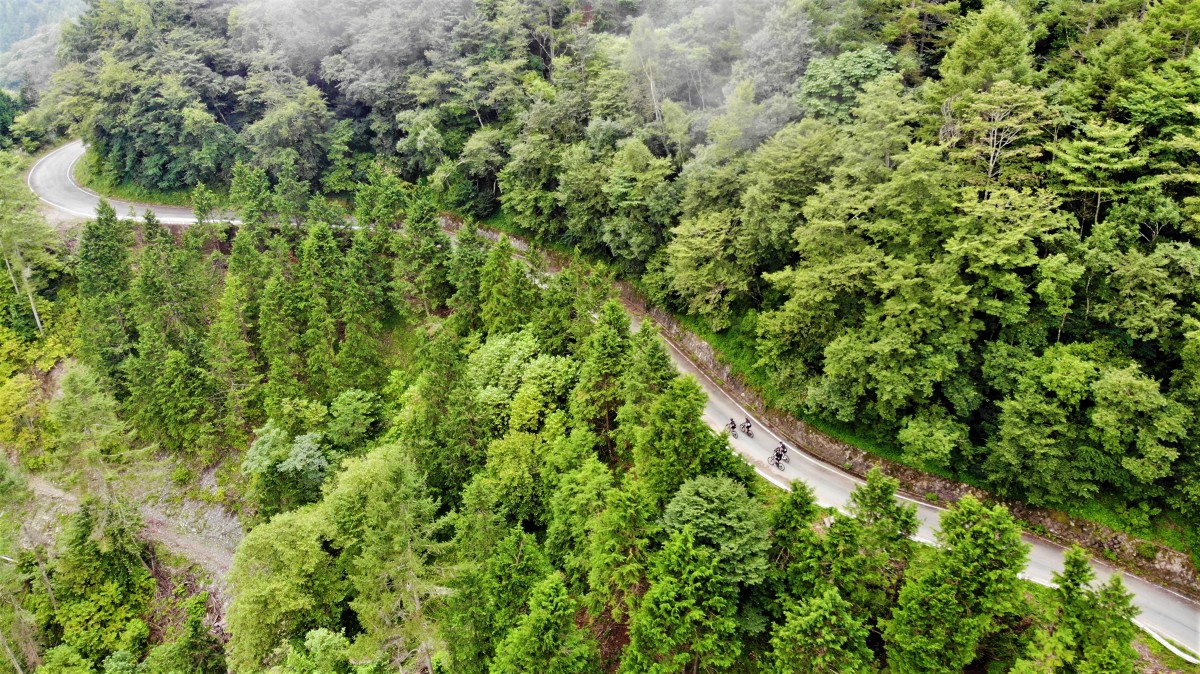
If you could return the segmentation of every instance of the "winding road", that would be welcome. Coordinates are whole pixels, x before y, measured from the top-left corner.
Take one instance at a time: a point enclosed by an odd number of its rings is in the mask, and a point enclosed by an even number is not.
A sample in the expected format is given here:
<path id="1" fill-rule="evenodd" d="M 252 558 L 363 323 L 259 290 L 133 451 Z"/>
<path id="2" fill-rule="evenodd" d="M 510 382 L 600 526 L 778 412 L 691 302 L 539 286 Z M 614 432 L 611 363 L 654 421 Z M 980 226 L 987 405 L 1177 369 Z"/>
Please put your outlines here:
<path id="1" fill-rule="evenodd" d="M 742 433 L 730 443 L 765 479 L 782 488 L 787 488 L 791 481 L 802 480 L 812 486 L 818 502 L 827 507 L 846 507 L 850 493 L 861 480 L 801 452 L 791 451 L 791 461 L 780 470 L 768 466 L 767 461 L 772 449 L 782 441 L 708 377 L 696 364 L 671 344 L 671 356 L 680 370 L 696 377 L 709 395 L 704 417 L 712 428 L 720 431 L 731 419 L 751 418 L 756 434 L 750 439 Z M 1101 562 L 1093 561 L 1098 577 L 1102 580 L 1120 572 L 1141 613 L 1136 623 L 1161 642 L 1165 638 L 1191 651 L 1188 655 L 1163 642 L 1181 657 L 1194 664 L 1200 664 L 1200 605 L 1181 595 L 1133 575 L 1115 570 Z M 84 219 L 92 217 L 100 197 L 79 185 L 73 178 L 72 167 L 84 154 L 83 142 L 75 141 L 46 154 L 31 169 L 27 178 L 28 187 L 48 206 L 69 217 Z M 1050 585 L 1054 572 L 1063 569 L 1063 548 L 1053 543 L 1028 535 L 1024 539 L 1032 547 L 1024 577 L 1031 581 Z M 139 204 L 110 200 L 120 217 L 130 217 L 149 209 L 165 224 L 191 224 L 196 220 L 188 209 Z M 916 539 L 932 543 L 942 508 L 915 501 L 921 523 Z"/>
<path id="2" fill-rule="evenodd" d="M 27 186 L 43 203 L 66 216 L 81 219 L 93 218 L 101 196 L 79 185 L 74 177 L 74 167 L 83 157 L 86 149 L 82 141 L 76 140 L 52 151 L 40 158 L 32 167 L 26 177 Z M 196 222 L 191 208 L 136 204 L 115 199 L 107 199 L 120 218 L 138 218 L 147 209 L 154 212 L 159 221 L 165 224 L 185 225 Z"/>

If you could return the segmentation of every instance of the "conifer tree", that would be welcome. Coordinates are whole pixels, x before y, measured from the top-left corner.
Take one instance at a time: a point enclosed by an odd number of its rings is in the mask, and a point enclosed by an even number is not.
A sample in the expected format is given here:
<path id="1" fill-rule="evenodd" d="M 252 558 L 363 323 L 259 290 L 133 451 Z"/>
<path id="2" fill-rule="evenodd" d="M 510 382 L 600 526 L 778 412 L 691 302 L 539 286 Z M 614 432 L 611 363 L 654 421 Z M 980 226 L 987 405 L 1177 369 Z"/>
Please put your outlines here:
<path id="1" fill-rule="evenodd" d="M 337 352 L 337 364 L 343 382 L 357 388 L 373 390 L 379 386 L 382 375 L 381 343 L 384 300 L 383 288 L 375 283 L 376 279 L 373 268 L 377 263 L 369 233 L 360 229 L 355 235 L 341 267 L 341 298 L 336 307 L 343 330 L 343 336 Z"/>
<path id="2" fill-rule="evenodd" d="M 672 381 L 679 376 L 671 360 L 666 346 L 653 323 L 647 318 L 630 338 L 626 362 L 621 375 L 621 403 L 616 416 L 618 430 L 616 443 L 618 453 L 627 457 L 636 438 L 636 429 L 645 421 L 654 399 L 666 390 Z"/>
<path id="3" fill-rule="evenodd" d="M 600 313 L 604 302 L 611 296 L 611 278 L 589 268 L 586 261 L 577 257 L 563 269 L 547 278 L 541 292 L 539 309 L 532 317 L 530 328 L 546 352 L 562 355 L 579 349 L 594 329 L 593 317 Z"/>
<path id="4" fill-rule="evenodd" d="M 508 633 L 519 625 L 528 608 L 531 590 L 552 570 L 534 536 L 514 528 L 489 554 L 483 552 L 481 564 L 463 574 L 455 584 L 457 590 L 449 599 L 446 616 L 442 623 L 455 672 L 487 673 L 497 647 Z M 479 551 L 473 551 L 471 555 L 479 555 Z"/>
<path id="5" fill-rule="evenodd" d="M 820 511 L 811 488 L 804 481 L 793 481 L 791 490 L 778 500 L 768 514 L 768 524 L 770 532 L 768 555 L 770 566 L 768 581 L 769 590 L 777 597 L 769 606 L 775 619 L 782 619 L 782 602 L 790 598 L 794 601 L 801 601 L 815 595 L 820 580 L 819 569 L 822 542 L 820 536 L 813 527 Z"/>
<path id="6" fill-rule="evenodd" d="M 859 583 L 859 588 L 870 592 L 870 599 L 863 601 L 865 609 L 875 617 L 886 616 L 898 595 L 914 545 L 911 539 L 918 529 L 916 504 L 898 501 L 897 497 L 898 481 L 884 474 L 876 465 L 868 472 L 867 481 L 853 490 L 848 510 L 858 531 L 858 553 L 870 577 Z"/>
<path id="7" fill-rule="evenodd" d="M 571 414 L 577 426 L 589 428 L 601 438 L 611 456 L 613 448 L 613 434 L 616 429 L 616 416 L 622 400 L 621 376 L 626 364 L 626 355 L 629 345 L 629 318 L 617 301 L 611 300 L 602 307 L 600 316 L 580 355 L 583 361 L 576 386 L 572 392 L 570 406 Z"/>
<path id="8" fill-rule="evenodd" d="M 419 305 L 424 313 L 428 314 L 441 308 L 454 291 L 449 280 L 449 261 L 451 257 L 451 243 L 449 237 L 442 231 L 437 211 L 429 196 L 424 194 L 415 196 L 410 200 L 403 229 L 396 242 L 396 259 L 393 277 L 394 304 L 398 307 L 405 305 Z"/>
<path id="9" fill-rule="evenodd" d="M 975 659 L 979 641 L 996 630 L 995 617 L 1016 610 L 1019 595 L 1019 575 L 1026 561 L 1027 547 L 1020 539 L 1020 528 L 1003 506 L 988 507 L 968 495 L 943 514 L 935 560 L 919 576 L 909 579 L 901 590 L 898 604 L 884 630 L 890 669 L 900 674 L 959 672 Z"/>
<path id="10" fill-rule="evenodd" d="M 355 193 L 355 218 L 360 226 L 370 225 L 382 229 L 389 229 L 401 220 L 407 206 L 413 187 L 385 167 L 380 162 L 371 166 L 367 173 L 365 182 L 359 184 Z"/>
<path id="11" fill-rule="evenodd" d="M 302 347 L 300 338 L 303 327 L 301 311 L 294 286 L 287 276 L 296 270 L 281 267 L 274 272 L 266 284 L 261 296 L 260 315 L 269 318 L 260 324 L 261 351 L 267 370 L 267 380 L 263 390 L 264 407 L 269 417 L 281 415 L 283 401 L 290 398 L 298 398 L 304 394 L 301 385 L 303 373 Z"/>
<path id="12" fill-rule="evenodd" d="M 1063 140 L 1048 147 L 1055 158 L 1048 166 L 1050 172 L 1058 177 L 1067 192 L 1095 199 L 1084 203 L 1084 212 L 1091 211 L 1093 224 L 1099 223 L 1103 202 L 1115 200 L 1125 188 L 1123 178 L 1126 173 L 1144 166 L 1149 159 L 1143 154 L 1135 151 L 1133 145 L 1141 129 L 1112 121 L 1099 123 L 1084 123 L 1077 138 Z"/>
<path id="13" fill-rule="evenodd" d="M 689 528 L 673 535 L 651 561 L 650 586 L 638 607 L 630 616 L 628 645 L 623 653 L 619 673 L 666 674 L 695 671 L 700 663 L 711 671 L 721 671 L 731 666 L 739 657 L 742 645 L 736 638 L 736 587 L 728 581 L 728 575 L 720 569 L 712 552 L 696 542 Z"/>
<path id="14" fill-rule="evenodd" d="M 79 464 L 85 474 L 103 477 L 102 471 L 106 457 L 125 449 L 130 430 L 118 415 L 118 403 L 106 389 L 94 370 L 84 363 L 75 363 L 69 366 L 62 380 L 62 395 L 50 402 L 48 418 L 57 432 L 57 440 L 68 461 Z"/>
<path id="15" fill-rule="evenodd" d="M 1116 575 L 1098 588 L 1092 587 L 1096 577 L 1088 553 L 1077 545 L 1067 549 L 1063 571 L 1054 575 L 1058 608 L 1058 617 L 1053 636 L 1065 651 L 1061 659 L 1075 664 L 1076 671 L 1112 674 L 1128 674 L 1134 671 L 1138 656 L 1131 645 L 1135 630 L 1132 620 L 1139 611 L 1130 604 L 1130 596 L 1125 590 L 1120 575 Z"/>
<path id="16" fill-rule="evenodd" d="M 131 348 L 135 327 L 130 311 L 128 294 L 133 275 L 129 253 L 134 241 L 133 230 L 127 221 L 118 219 L 115 211 L 107 201 L 102 199 L 97 209 L 97 217 L 85 223 L 79 246 L 77 276 L 79 280 L 80 332 L 90 337 L 82 342 L 81 355 L 121 395 L 123 391 L 123 379 L 118 369 Z"/>
<path id="17" fill-rule="evenodd" d="M 449 265 L 447 276 L 455 291 L 447 304 L 454 310 L 459 332 L 464 335 L 482 329 L 481 306 L 483 300 L 481 284 L 481 270 L 488 256 L 488 245 L 486 240 L 478 234 L 477 224 L 469 220 L 456 235 L 454 252 Z"/>
<path id="18" fill-rule="evenodd" d="M 223 424 L 224 431 L 231 440 L 243 437 L 246 429 L 261 421 L 261 388 L 262 376 L 253 343 L 254 326 L 249 313 L 250 290 L 238 274 L 230 272 L 226 274 L 225 286 L 219 301 L 216 318 L 208 334 L 206 355 L 215 385 L 222 398 Z"/>
<path id="19" fill-rule="evenodd" d="M 276 181 L 270 196 L 270 202 L 273 210 L 285 224 L 293 224 L 303 212 L 310 197 L 309 186 L 299 179 L 294 158 L 294 151 L 289 152 L 285 151 L 282 158 L 278 160 L 274 170 Z"/>
<path id="20" fill-rule="evenodd" d="M 304 381 L 306 390 L 312 399 L 322 400 L 332 395 L 338 386 L 335 353 L 337 338 L 337 327 L 332 308 L 341 296 L 339 252 L 331 229 L 326 223 L 317 221 L 311 224 L 300 250 L 296 294 L 303 329 L 299 342 L 304 362 Z"/>
<path id="21" fill-rule="evenodd" d="M 207 186 L 202 183 L 198 183 L 193 189 L 191 195 L 191 201 L 193 212 L 199 225 L 205 225 L 210 222 L 217 208 L 217 197 Z"/>
<path id="22" fill-rule="evenodd" d="M 136 323 L 138 335 L 135 352 L 123 364 L 129 392 L 127 406 L 140 434 L 147 439 L 161 442 L 166 448 L 176 450 L 209 444 L 213 438 L 216 410 L 209 402 L 213 392 L 213 383 L 202 348 L 212 293 L 213 278 L 198 247 L 176 245 L 174 238 L 158 221 L 151 211 L 146 211 L 143 227 L 144 244 L 137 257 L 137 272 L 130 290 L 131 314 Z"/>
<path id="23" fill-rule="evenodd" d="M 945 98 L 966 92 L 987 90 L 993 83 L 1006 79 L 1017 84 L 1030 84 L 1035 76 L 1035 69 L 1028 29 L 1016 7 L 1002 3 L 994 3 L 969 16 L 955 42 L 948 50 L 939 67 L 943 80 L 940 91 Z"/>
<path id="24" fill-rule="evenodd" d="M 268 247 L 268 233 L 264 225 L 254 222 L 245 222 L 238 227 L 232 245 L 227 264 L 226 274 L 241 277 L 246 293 L 244 311 L 252 327 L 253 343 L 257 343 L 258 331 L 259 304 L 263 290 L 272 272 L 268 256 L 263 253 Z"/>
<path id="25" fill-rule="evenodd" d="M 498 647 L 496 657 L 489 670 L 489 674 L 522 674 L 526 672 L 542 672 L 546 674 L 587 674 L 599 670 L 599 650 L 594 638 L 589 632 L 575 625 L 576 604 L 569 596 L 561 575 L 556 572 L 550 574 L 531 591 L 529 611 Z"/>
<path id="26" fill-rule="evenodd" d="M 239 161 L 233 166 L 229 195 L 230 201 L 234 206 L 244 224 L 263 223 L 268 212 L 273 211 L 272 194 L 267 174 L 262 168 L 254 167 Z"/>
<path id="27" fill-rule="evenodd" d="M 387 654 L 389 661 L 401 666 L 427 664 L 435 647 L 437 635 L 434 618 L 443 605 L 448 569 L 437 560 L 448 544 L 436 540 L 438 504 L 429 497 L 422 478 L 409 454 L 397 445 L 383 445 L 362 458 L 349 461 L 322 502 L 336 528 L 335 539 L 344 556 L 354 560 L 348 570 L 348 581 L 354 592 L 350 604 L 364 630 L 356 641 L 357 646 Z"/>
<path id="28" fill-rule="evenodd" d="M 515 258 L 515 250 L 506 237 L 502 236 L 498 244 L 492 247 L 480 272 L 480 315 L 484 328 L 489 335 L 501 334 L 515 331 L 527 323 L 537 293 L 525 270 L 523 263 Z"/>
<path id="29" fill-rule="evenodd" d="M 659 511 L 653 497 L 642 481 L 635 478 L 608 492 L 605 498 L 605 509 L 589 522 L 589 557 L 588 584 L 591 590 L 589 611 L 598 616 L 606 606 L 618 620 L 638 604 L 638 596 L 633 590 L 643 582 L 652 537 L 658 530 L 657 522 Z"/>
<path id="30" fill-rule="evenodd" d="M 865 674 L 873 671 L 873 655 L 866 645 L 867 630 L 853 613 L 851 605 L 840 596 L 835 588 L 828 588 L 823 593 L 787 610 L 785 623 L 776 627 L 771 636 L 772 652 L 772 671 L 778 674 L 791 674 L 799 672 L 810 672 L 814 674 Z"/>
<path id="31" fill-rule="evenodd" d="M 591 554 L 589 548 L 589 528 L 604 510 L 606 497 L 613 485 L 613 475 L 610 469 L 593 456 L 587 456 L 578 468 L 561 476 L 548 499 L 545 547 L 548 555 L 558 568 L 562 569 L 569 587 L 576 589 L 584 587 L 591 564 Z"/>
<path id="32" fill-rule="evenodd" d="M 701 476 L 684 483 L 665 508 L 661 521 L 663 532 L 669 535 L 688 529 L 692 534 L 697 545 L 704 545 L 711 550 L 718 572 L 724 574 L 729 583 L 746 587 L 760 584 L 767 575 L 769 567 L 767 554 L 769 547 L 767 523 L 760 505 L 748 495 L 744 486 L 727 477 Z"/>
<path id="33" fill-rule="evenodd" d="M 702 418 L 706 395 L 697 382 L 692 377 L 679 377 L 652 404 L 645 426 L 639 429 L 634 447 L 634 472 L 646 485 L 657 507 L 661 508 L 685 481 L 701 475 L 739 475 L 739 465 L 746 465 L 734 456 L 723 438 L 714 434 Z"/>

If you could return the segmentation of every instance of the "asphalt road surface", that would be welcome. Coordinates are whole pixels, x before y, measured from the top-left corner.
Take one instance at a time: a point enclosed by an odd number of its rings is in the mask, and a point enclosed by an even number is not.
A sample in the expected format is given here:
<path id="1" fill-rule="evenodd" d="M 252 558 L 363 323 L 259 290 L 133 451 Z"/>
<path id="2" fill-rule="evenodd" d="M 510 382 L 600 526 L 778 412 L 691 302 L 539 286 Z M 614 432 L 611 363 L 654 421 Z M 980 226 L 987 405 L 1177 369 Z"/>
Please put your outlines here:
<path id="1" fill-rule="evenodd" d="M 79 185 L 73 177 L 73 167 L 84 155 L 85 145 L 77 140 L 67 144 L 45 155 L 34 164 L 27 176 L 27 185 L 41 201 L 66 215 L 81 219 L 93 218 L 100 198 L 97 194 Z M 190 224 L 195 222 L 194 214 L 190 208 L 134 204 L 116 199 L 108 199 L 118 216 L 124 218 L 140 217 L 147 208 L 154 212 L 159 221 L 165 224 Z"/>
<path id="2" fill-rule="evenodd" d="M 724 429 L 731 418 L 740 423 L 748 416 L 752 421 L 755 434 L 751 439 L 741 433 L 730 444 L 765 478 L 783 489 L 794 480 L 802 480 L 811 485 L 819 503 L 829 507 L 845 507 L 850 493 L 861 481 L 856 478 L 790 447 L 791 461 L 780 470 L 768 466 L 767 460 L 771 452 L 781 441 L 704 374 L 694 363 L 672 346 L 671 355 L 679 369 L 696 377 L 709 395 L 704 418 L 716 430 Z M 1141 613 L 1136 622 L 1153 635 L 1167 638 L 1200 655 L 1200 605 L 1170 590 L 1094 561 L 1097 574 L 1102 581 L 1119 572 Z M 29 187 L 43 202 L 67 215 L 83 219 L 93 217 L 99 196 L 81 187 L 73 178 L 72 167 L 84 154 L 83 142 L 75 141 L 59 148 L 41 158 L 26 177 Z M 1031 548 L 1029 562 L 1024 577 L 1037 583 L 1050 584 L 1053 572 L 1061 570 L 1064 558 L 1061 546 L 1030 536 L 1024 536 Z M 165 224 L 187 224 L 195 222 L 194 215 L 186 208 L 153 206 L 110 200 L 120 217 L 138 216 L 148 208 Z M 916 538 L 932 543 L 942 509 L 916 501 L 921 524 Z M 1190 659 L 1200 662 L 1200 656 Z"/>

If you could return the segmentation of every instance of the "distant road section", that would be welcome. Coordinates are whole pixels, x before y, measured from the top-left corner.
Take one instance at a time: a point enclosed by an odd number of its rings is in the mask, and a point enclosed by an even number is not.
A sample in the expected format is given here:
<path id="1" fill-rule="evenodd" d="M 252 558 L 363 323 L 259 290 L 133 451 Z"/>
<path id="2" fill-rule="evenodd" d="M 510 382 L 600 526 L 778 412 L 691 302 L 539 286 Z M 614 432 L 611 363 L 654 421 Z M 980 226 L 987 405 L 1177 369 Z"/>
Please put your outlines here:
<path id="1" fill-rule="evenodd" d="M 743 434 L 729 442 L 762 476 L 778 486 L 785 487 L 798 478 L 812 486 L 818 502 L 824 506 L 845 507 L 859 480 L 835 467 L 824 464 L 799 451 L 792 451 L 792 461 L 779 470 L 767 465 L 768 455 L 782 440 L 757 420 L 672 344 L 671 355 L 679 370 L 696 377 L 708 395 L 704 418 L 714 430 L 721 431 L 731 418 L 739 423 L 748 418 L 754 421 L 755 435 L 752 439 Z M 1183 596 L 1133 575 L 1117 571 L 1101 563 L 1093 562 L 1099 578 L 1104 580 L 1119 572 L 1142 614 L 1136 622 L 1147 631 L 1170 640 L 1196 654 L 1200 654 L 1200 606 Z M 73 177 L 72 167 L 84 154 L 83 142 L 75 141 L 47 154 L 34 165 L 28 176 L 28 186 L 43 202 L 69 216 L 85 219 L 94 216 L 99 196 L 77 184 Z M 1055 573 L 1063 567 L 1063 548 L 1047 541 L 1026 535 L 1024 540 L 1032 546 L 1024 578 L 1049 586 Z M 161 222 L 169 224 L 190 224 L 196 221 L 190 209 L 140 204 L 110 200 L 120 217 L 139 217 L 147 209 L 152 210 Z M 932 543 L 943 509 L 916 501 L 920 523 L 917 539 Z M 1183 656 L 1195 663 L 1197 657 Z"/>
<path id="2" fill-rule="evenodd" d="M 73 175 L 74 166 L 84 155 L 85 147 L 82 141 L 77 140 L 67 144 L 45 155 L 34 164 L 27 176 L 27 183 L 32 192 L 44 203 L 70 218 L 87 219 L 94 217 L 100 196 L 78 184 Z M 140 217 L 149 208 L 163 224 L 193 224 L 196 220 L 190 208 L 138 204 L 112 199 L 108 199 L 120 218 Z"/>

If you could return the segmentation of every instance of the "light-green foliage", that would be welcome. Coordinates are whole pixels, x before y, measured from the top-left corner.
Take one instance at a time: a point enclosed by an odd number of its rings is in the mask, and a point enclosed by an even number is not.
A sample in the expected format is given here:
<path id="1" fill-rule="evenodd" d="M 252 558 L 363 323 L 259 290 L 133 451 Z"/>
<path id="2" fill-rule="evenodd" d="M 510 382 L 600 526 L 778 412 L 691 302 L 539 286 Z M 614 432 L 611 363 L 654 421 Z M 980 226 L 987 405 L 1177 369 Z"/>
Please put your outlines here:
<path id="1" fill-rule="evenodd" d="M 511 630 L 519 626 L 528 609 L 530 592 L 552 569 L 534 537 L 514 528 L 488 550 L 463 550 L 474 562 L 453 584 L 454 592 L 449 599 L 446 613 L 441 624 L 455 671 L 484 673 L 488 671 L 496 650 Z"/>
<path id="2" fill-rule="evenodd" d="M 866 644 L 867 630 L 852 613 L 851 607 L 838 593 L 836 589 L 830 588 L 822 594 L 786 611 L 785 623 L 774 630 L 771 636 L 773 671 L 780 674 L 803 671 L 824 674 L 852 674 L 875 671 L 872 665 L 873 657 Z"/>
<path id="3" fill-rule="evenodd" d="M 1028 548 L 1020 539 L 1020 531 L 1012 517 L 1002 506 L 987 507 L 970 495 L 944 513 L 938 536 L 939 547 L 931 564 L 916 576 L 908 579 L 901 591 L 896 608 L 884 628 L 889 666 L 895 672 L 957 672 L 975 659 L 977 647 L 983 638 L 998 631 L 997 618 L 1019 610 L 1019 574 L 1025 564 Z"/>
<path id="4" fill-rule="evenodd" d="M 106 457 L 128 448 L 128 425 L 118 417 L 118 404 L 93 370 L 83 363 L 75 363 L 69 366 L 62 382 L 62 395 L 49 404 L 48 419 L 55 429 L 55 437 L 66 461 L 79 461 L 81 466 L 98 468 Z"/>
<path id="5" fill-rule="evenodd" d="M 336 629 L 349 588 L 341 570 L 329 552 L 329 547 L 337 533 L 333 524 L 320 508 L 312 506 L 279 515 L 253 529 L 240 544 L 229 577 L 233 599 L 227 617 L 232 637 L 228 647 L 229 666 L 236 672 L 259 671 L 270 662 L 279 644 L 318 628 Z"/>
<path id="6" fill-rule="evenodd" d="M 480 303 L 480 316 L 484 329 L 491 335 L 517 331 L 526 322 L 536 291 L 522 262 L 514 257 L 515 250 L 507 238 L 502 236 L 498 244 L 491 248 L 479 273 Z"/>
<path id="7" fill-rule="evenodd" d="M 48 569 L 38 569 L 43 562 L 32 559 L 24 562 L 35 567 L 27 570 L 49 585 L 37 584 L 25 600 L 42 629 L 61 650 L 55 660 L 68 670 L 75 667 L 91 668 L 116 650 L 144 648 L 145 624 L 140 620 L 148 608 L 154 592 L 154 580 L 146 563 L 147 550 L 138 535 L 142 525 L 137 512 L 127 504 L 104 504 L 88 500 L 67 522 L 60 552 Z M 77 655 L 86 663 L 81 665 Z"/>
<path id="8" fill-rule="evenodd" d="M 437 503 L 428 496 L 427 489 L 410 455 L 397 445 L 383 445 L 362 458 L 349 461 L 320 504 L 334 528 L 333 540 L 340 550 L 351 594 L 350 606 L 363 630 L 354 640 L 356 652 L 383 654 L 389 662 L 403 665 L 425 662 L 441 643 L 434 620 L 443 604 L 450 575 L 439 559 L 446 545 L 438 541 Z"/>

